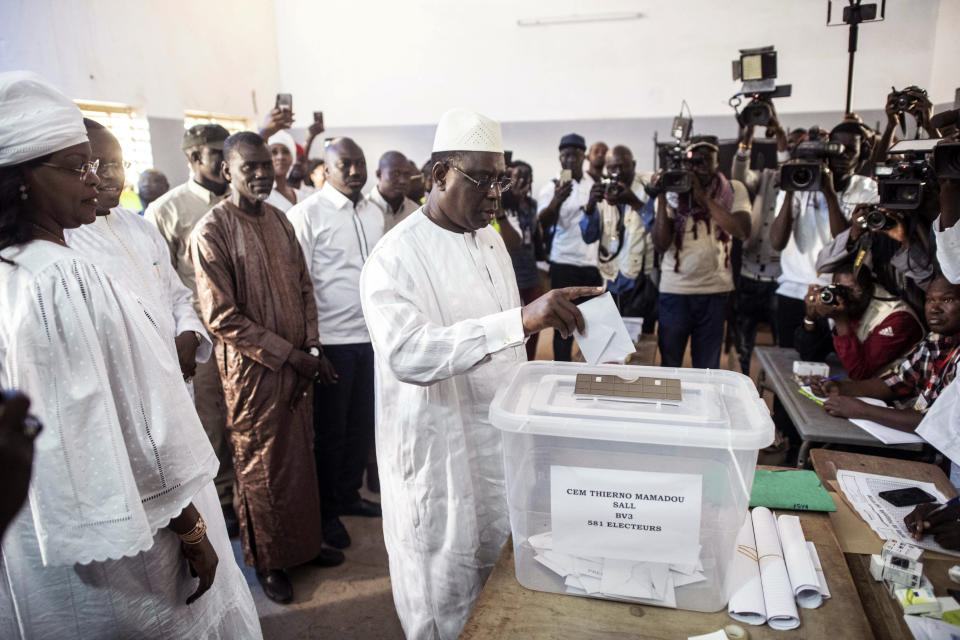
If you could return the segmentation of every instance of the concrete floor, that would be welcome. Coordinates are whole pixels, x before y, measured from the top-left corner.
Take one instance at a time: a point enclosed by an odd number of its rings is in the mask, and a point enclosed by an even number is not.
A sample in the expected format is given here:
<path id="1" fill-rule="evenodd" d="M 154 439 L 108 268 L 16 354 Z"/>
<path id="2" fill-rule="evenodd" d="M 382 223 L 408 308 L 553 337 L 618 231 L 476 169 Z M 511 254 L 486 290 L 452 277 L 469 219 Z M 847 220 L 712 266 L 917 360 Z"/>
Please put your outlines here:
<path id="1" fill-rule="evenodd" d="M 404 636 L 394 608 L 380 519 L 344 517 L 343 521 L 352 539 L 353 545 L 345 550 L 346 562 L 339 567 L 324 569 L 307 566 L 296 568 L 289 572 L 294 588 L 294 601 L 287 605 L 278 605 L 265 597 L 252 568 L 244 566 L 238 540 L 234 542 L 234 553 L 250 586 L 260 618 L 265 640 L 302 640 L 320 638 L 343 640 L 402 640 Z M 537 359 L 550 359 L 552 354 L 552 334 L 549 330 L 542 333 L 537 347 Z M 721 368 L 740 371 L 736 352 L 732 350 L 721 355 Z M 773 345 L 773 341 L 768 329 L 757 334 L 757 346 Z M 759 368 L 754 357 L 750 373 L 755 380 Z M 380 500 L 375 494 L 365 494 L 368 499 Z M 690 366 L 689 350 L 683 366 Z M 574 359 L 579 355 L 575 348 Z"/>

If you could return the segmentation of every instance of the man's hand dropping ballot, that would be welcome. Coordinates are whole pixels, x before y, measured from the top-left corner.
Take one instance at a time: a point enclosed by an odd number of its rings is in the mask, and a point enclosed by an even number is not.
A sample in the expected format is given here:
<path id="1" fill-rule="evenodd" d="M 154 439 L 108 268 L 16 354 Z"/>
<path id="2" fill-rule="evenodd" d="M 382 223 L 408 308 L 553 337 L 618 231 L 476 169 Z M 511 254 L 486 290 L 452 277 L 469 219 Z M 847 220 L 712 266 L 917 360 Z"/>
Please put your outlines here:
<path id="1" fill-rule="evenodd" d="M 628 355 L 634 352 L 635 348 L 620 314 L 614 302 L 611 294 L 607 292 L 580 304 L 576 307 L 583 318 L 583 327 L 578 327 L 574 333 L 581 352 L 587 363 L 592 364 L 616 362 L 623 363 Z"/>

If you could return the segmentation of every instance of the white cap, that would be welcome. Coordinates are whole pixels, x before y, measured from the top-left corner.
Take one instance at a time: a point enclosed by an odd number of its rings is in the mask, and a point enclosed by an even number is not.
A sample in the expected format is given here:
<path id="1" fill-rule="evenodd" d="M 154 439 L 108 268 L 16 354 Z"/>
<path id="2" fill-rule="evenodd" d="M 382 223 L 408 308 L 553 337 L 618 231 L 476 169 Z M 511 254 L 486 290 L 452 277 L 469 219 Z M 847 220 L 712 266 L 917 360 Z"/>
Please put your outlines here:
<path id="1" fill-rule="evenodd" d="M 88 141 L 81 111 L 71 100 L 35 73 L 23 71 L 0 73 L 0 167 L 15 165 Z"/>
<path id="2" fill-rule="evenodd" d="M 286 146 L 290 152 L 294 164 L 297 160 L 297 153 L 295 141 L 290 133 L 285 130 L 280 130 L 272 135 L 267 141 L 268 147 L 276 144 L 280 144 Z"/>
<path id="3" fill-rule="evenodd" d="M 502 153 L 504 149 L 500 124 L 492 119 L 470 110 L 459 108 L 453 108 L 442 115 L 436 129 L 432 152 L 452 151 L 472 151 Z"/>

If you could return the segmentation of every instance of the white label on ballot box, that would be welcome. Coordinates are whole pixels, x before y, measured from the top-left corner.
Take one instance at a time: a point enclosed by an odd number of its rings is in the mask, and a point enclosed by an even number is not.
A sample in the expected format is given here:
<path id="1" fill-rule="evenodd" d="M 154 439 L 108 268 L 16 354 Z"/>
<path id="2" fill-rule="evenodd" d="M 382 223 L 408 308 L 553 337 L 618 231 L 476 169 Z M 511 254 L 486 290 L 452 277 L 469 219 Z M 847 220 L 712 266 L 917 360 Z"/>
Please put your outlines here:
<path id="1" fill-rule="evenodd" d="M 635 561 L 693 565 L 697 563 L 700 544 L 700 524 L 702 493 L 702 479 L 701 475 L 634 471 L 558 466 L 551 466 L 551 500 L 553 544 L 556 551 L 576 556 L 613 558 Z"/>

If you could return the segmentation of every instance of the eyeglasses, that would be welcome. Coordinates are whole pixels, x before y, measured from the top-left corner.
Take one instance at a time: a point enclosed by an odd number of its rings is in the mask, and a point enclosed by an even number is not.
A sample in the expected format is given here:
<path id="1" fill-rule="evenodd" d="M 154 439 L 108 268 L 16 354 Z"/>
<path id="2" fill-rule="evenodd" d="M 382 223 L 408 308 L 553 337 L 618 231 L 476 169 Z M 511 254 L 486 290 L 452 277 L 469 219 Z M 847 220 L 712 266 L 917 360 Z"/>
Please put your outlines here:
<path id="1" fill-rule="evenodd" d="M 486 193 L 494 186 L 496 186 L 498 193 L 502 193 L 510 188 L 513 180 L 509 177 L 504 177 L 499 180 L 493 177 L 487 177 L 480 179 L 476 179 L 457 167 L 450 164 L 451 169 L 455 170 L 475 185 L 478 190 L 482 193 Z"/>
<path id="2" fill-rule="evenodd" d="M 99 164 L 99 170 L 106 172 L 107 171 L 125 171 L 131 167 L 131 163 L 128 161 L 122 161 L 118 162 L 105 163 Z"/>
<path id="3" fill-rule="evenodd" d="M 64 171 L 79 173 L 81 181 L 85 183 L 89 176 L 96 174 L 100 167 L 100 163 L 99 159 L 84 162 L 79 168 L 74 168 L 66 167 L 46 162 L 39 163 L 40 165 Z"/>

